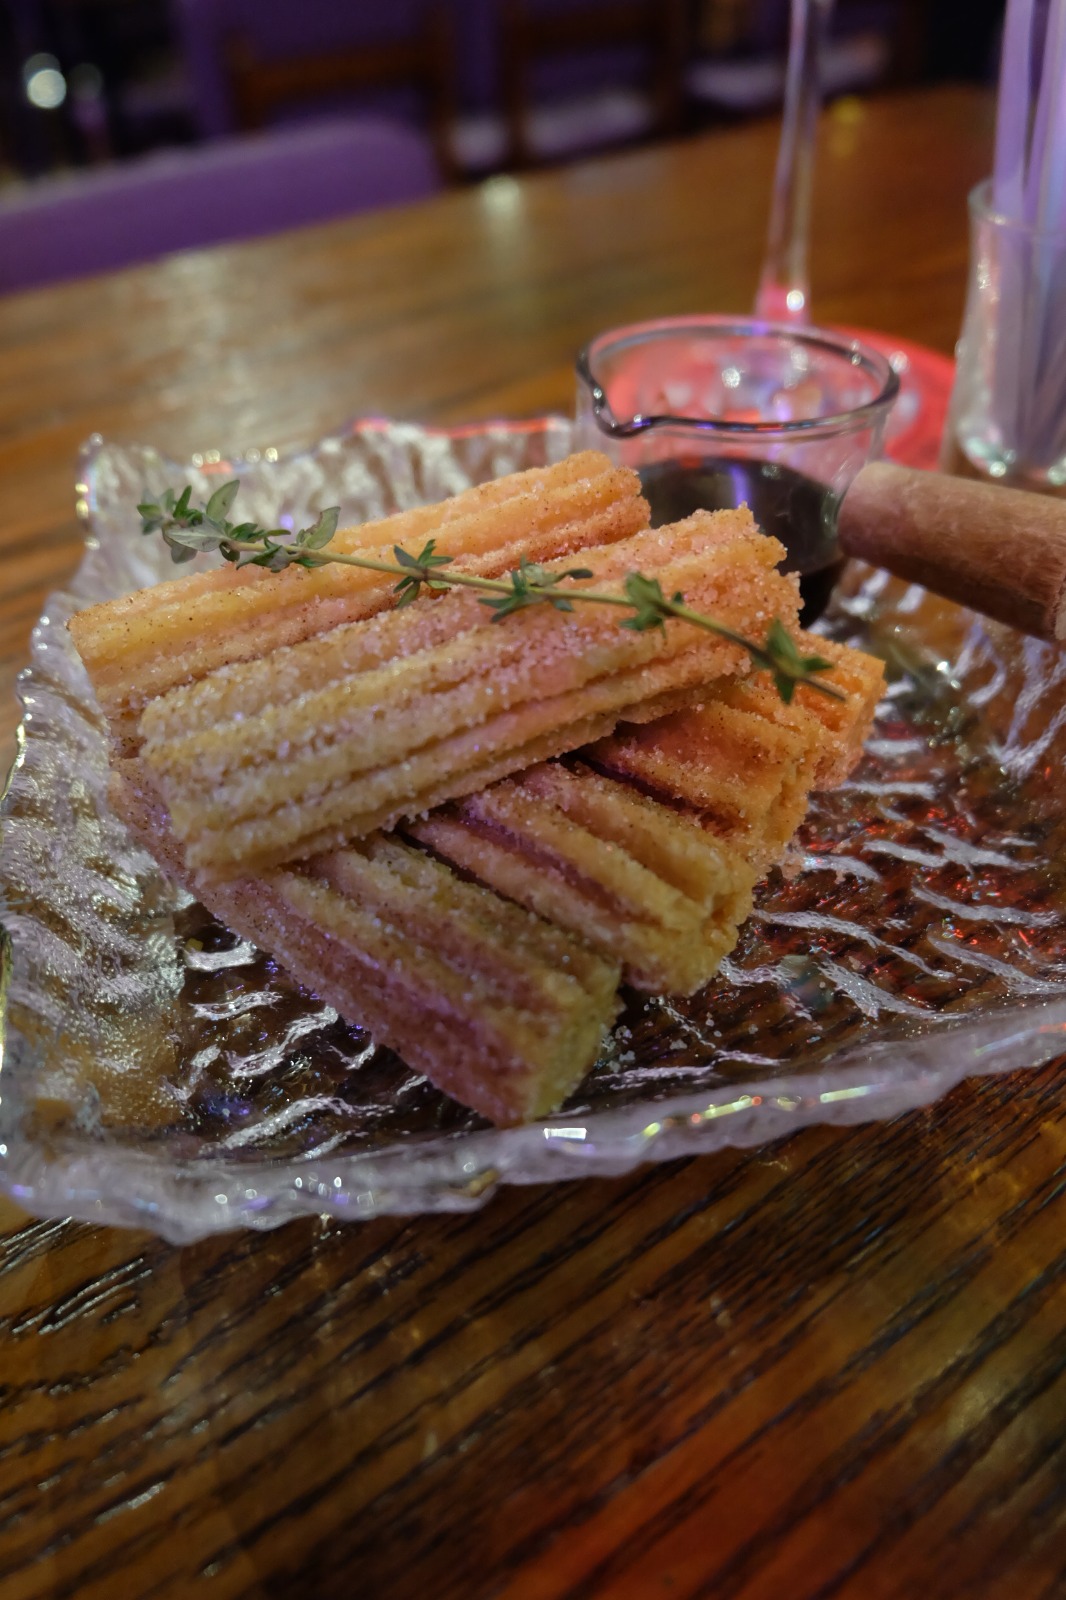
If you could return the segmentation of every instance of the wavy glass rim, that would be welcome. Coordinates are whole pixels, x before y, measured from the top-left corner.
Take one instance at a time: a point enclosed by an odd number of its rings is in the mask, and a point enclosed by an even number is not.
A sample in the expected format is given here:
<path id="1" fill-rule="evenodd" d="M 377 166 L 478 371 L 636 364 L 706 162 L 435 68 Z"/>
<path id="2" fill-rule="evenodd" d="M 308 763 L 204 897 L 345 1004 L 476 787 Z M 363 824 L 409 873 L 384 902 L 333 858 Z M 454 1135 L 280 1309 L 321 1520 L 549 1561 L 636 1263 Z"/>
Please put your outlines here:
<path id="1" fill-rule="evenodd" d="M 697 430 L 710 436 L 780 443 L 869 428 L 887 415 L 899 394 L 900 378 L 887 358 L 857 338 L 845 338 L 825 330 L 748 318 L 709 315 L 663 318 L 625 325 L 598 335 L 579 352 L 576 364 L 577 377 L 590 393 L 596 426 L 609 438 L 630 439 L 657 428 L 673 427 Z M 712 332 L 721 336 L 784 336 L 792 342 L 841 357 L 854 366 L 861 366 L 879 385 L 878 393 L 863 405 L 827 415 L 782 422 L 742 422 L 710 417 L 690 417 L 679 414 L 637 414 L 625 420 L 616 418 L 608 395 L 593 368 L 606 347 L 686 333 Z"/>
<path id="2" fill-rule="evenodd" d="M 420 1139 L 417 1182 L 406 1171 L 412 1140 L 375 1152 L 277 1160 L 175 1159 L 121 1146 L 110 1147 L 107 1194 L 101 1195 L 99 1147 L 66 1140 L 47 1147 L 26 1146 L 17 1162 L 0 1165 L 0 1188 L 38 1215 L 69 1216 L 153 1229 L 175 1244 L 242 1227 L 267 1230 L 303 1216 L 318 1215 L 338 1220 L 477 1210 L 504 1184 L 524 1185 L 626 1175 L 642 1164 L 773 1142 L 812 1124 L 847 1126 L 889 1118 L 932 1103 L 965 1079 L 1042 1066 L 1066 1050 L 1066 1000 L 1029 1002 L 959 1024 L 946 1023 L 913 1041 L 865 1042 L 839 1057 L 837 1063 L 807 1080 L 802 1094 L 785 1078 L 771 1076 L 738 1092 L 736 1086 L 585 1117 L 561 1116 L 504 1130 L 490 1129 Z M 955 1043 L 972 1039 L 972 1059 L 947 1069 L 936 1066 L 950 1034 Z M 610 1134 L 610 1149 L 597 1149 L 599 1132 Z M 183 1227 L 182 1213 L 195 1214 L 195 1224 Z"/>

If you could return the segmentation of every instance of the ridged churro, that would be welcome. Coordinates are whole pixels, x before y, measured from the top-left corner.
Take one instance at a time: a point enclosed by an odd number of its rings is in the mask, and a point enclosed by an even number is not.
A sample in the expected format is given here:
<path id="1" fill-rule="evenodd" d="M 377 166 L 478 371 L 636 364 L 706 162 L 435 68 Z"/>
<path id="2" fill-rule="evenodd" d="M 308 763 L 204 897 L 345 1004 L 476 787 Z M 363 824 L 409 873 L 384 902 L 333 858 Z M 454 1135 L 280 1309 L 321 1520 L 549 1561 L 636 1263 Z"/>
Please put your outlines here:
<path id="1" fill-rule="evenodd" d="M 205 883 L 189 873 L 154 796 L 137 782 L 137 762 L 122 762 L 111 789 L 114 807 L 167 871 L 233 930 L 273 954 L 291 974 L 452 1096 L 500 1125 L 531 1120 L 555 1110 L 591 1067 L 617 1008 L 618 966 L 593 953 L 586 943 L 476 884 L 464 881 L 442 863 L 400 841 L 377 834 L 353 847 L 257 878 Z"/>
<path id="2" fill-rule="evenodd" d="M 835 662 L 828 681 L 848 694 L 843 704 L 805 690 L 787 707 L 765 680 L 723 681 L 710 687 L 701 706 L 617 733 L 562 763 L 540 766 L 432 814 L 409 829 L 414 837 L 500 893 L 585 938 L 600 953 L 622 963 L 626 982 L 651 992 L 690 994 L 707 983 L 735 942 L 740 924 L 750 912 L 753 884 L 784 854 L 807 809 L 811 787 L 838 782 L 854 764 L 869 726 L 882 676 L 881 663 L 844 646 L 808 638 L 804 644 Z"/>
<path id="3" fill-rule="evenodd" d="M 543 605 L 511 615 L 501 627 L 471 593 L 454 593 L 346 626 L 250 662 L 231 665 L 149 703 L 142 716 L 143 762 L 167 807 L 191 868 L 220 876 L 244 874 L 310 856 L 399 821 L 610 732 L 621 718 L 646 721 L 676 702 L 677 693 L 747 669 L 747 653 L 730 641 L 683 624 L 637 633 L 620 628 L 614 607 L 579 605 L 565 616 Z M 775 615 L 794 630 L 798 611 L 797 581 L 777 571 L 783 547 L 759 533 L 745 507 L 735 512 L 697 513 L 683 522 L 581 553 L 593 588 L 618 592 L 627 574 L 637 569 L 739 633 L 761 638 Z"/>
<path id="4" fill-rule="evenodd" d="M 650 992 L 688 994 L 704 985 L 735 942 L 738 927 L 751 910 L 751 891 L 759 873 L 743 855 L 705 831 L 697 821 L 577 762 L 570 766 L 547 763 L 432 815 L 410 828 L 413 837 L 511 899 L 584 938 L 595 949 L 622 963 L 627 983 Z"/>
<path id="5" fill-rule="evenodd" d="M 636 477 L 592 452 L 334 537 L 333 551 L 388 558 L 397 544 L 414 556 L 429 536 L 458 572 L 500 578 L 526 560 L 560 576 L 580 551 L 583 589 L 621 598 L 626 577 L 638 572 L 741 637 L 762 643 L 774 617 L 809 651 L 829 657 L 840 703 L 801 684 L 787 705 L 737 641 L 673 617 L 664 628 L 624 629 L 616 606 L 578 599 L 563 613 L 544 603 L 513 610 L 498 627 L 474 591 L 430 592 L 399 610 L 393 576 L 338 564 L 273 573 L 232 567 L 178 580 L 81 614 L 70 625 L 113 733 L 115 808 L 166 869 L 224 921 L 447 1092 L 501 1124 L 537 1118 L 558 1107 L 590 1067 L 616 1009 L 620 981 L 654 992 L 687 995 L 708 981 L 735 942 L 759 877 L 788 847 L 813 787 L 839 782 L 857 758 L 882 682 L 879 662 L 799 631 L 797 581 L 777 570 L 783 547 L 760 534 L 746 509 L 696 515 L 652 531 Z"/>
<path id="6" fill-rule="evenodd" d="M 625 726 L 584 753 L 590 763 L 605 773 L 639 784 L 647 794 L 686 806 L 701 817 L 704 825 L 735 841 L 741 839 L 761 872 L 780 858 L 804 816 L 812 789 L 832 787 L 844 779 L 858 760 L 883 688 L 884 665 L 876 658 L 825 638 L 806 636 L 803 646 L 834 663 L 824 680 L 846 695 L 840 702 L 801 685 L 787 705 L 764 676 L 716 684 L 699 705 L 661 719 L 648 728 Z"/>
<path id="7" fill-rule="evenodd" d="M 233 929 L 272 953 L 289 971 L 454 1096 L 501 1123 L 538 1118 L 562 1102 L 589 1068 L 614 1010 L 618 977 L 649 991 L 687 995 L 708 981 L 735 942 L 757 879 L 787 845 L 816 779 L 842 777 L 862 745 L 881 677 L 881 664 L 845 647 L 809 638 L 802 643 L 833 659 L 832 684 L 849 692 L 843 705 L 805 691 L 787 708 L 763 681 L 724 680 L 708 688 L 702 706 L 614 736 L 562 762 L 545 763 L 411 825 L 402 840 L 375 833 L 357 845 L 323 854 L 297 866 L 224 882 L 192 873 L 140 759 L 117 762 L 113 798 L 116 808 L 165 868 Z"/>
<path id="8" fill-rule="evenodd" d="M 294 567 L 278 573 L 234 565 L 178 578 L 84 610 L 70 620 L 71 633 L 88 670 L 119 754 L 136 750 L 140 713 L 151 700 L 229 663 L 250 660 L 392 607 L 395 578 L 371 571 L 333 563 L 310 570 Z M 554 465 L 513 474 L 463 492 L 443 502 L 338 532 L 331 542 L 331 551 L 389 559 L 396 544 L 415 555 L 428 536 L 438 537 L 457 570 L 494 578 L 517 566 L 521 556 L 538 563 L 625 538 L 647 525 L 648 513 L 635 472 L 613 466 L 603 454 L 587 450 Z"/>

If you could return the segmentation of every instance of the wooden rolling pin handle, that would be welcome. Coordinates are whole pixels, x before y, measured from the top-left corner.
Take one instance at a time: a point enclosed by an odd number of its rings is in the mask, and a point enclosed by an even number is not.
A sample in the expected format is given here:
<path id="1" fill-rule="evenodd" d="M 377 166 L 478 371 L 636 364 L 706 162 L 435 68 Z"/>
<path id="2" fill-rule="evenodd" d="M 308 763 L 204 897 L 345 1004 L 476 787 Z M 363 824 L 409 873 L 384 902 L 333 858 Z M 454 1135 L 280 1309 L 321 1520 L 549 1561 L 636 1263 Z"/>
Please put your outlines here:
<path id="1" fill-rule="evenodd" d="M 1066 503 L 1037 494 L 877 461 L 862 469 L 846 494 L 839 512 L 838 535 L 843 551 L 1034 636 L 1049 640 L 1066 640 Z"/>

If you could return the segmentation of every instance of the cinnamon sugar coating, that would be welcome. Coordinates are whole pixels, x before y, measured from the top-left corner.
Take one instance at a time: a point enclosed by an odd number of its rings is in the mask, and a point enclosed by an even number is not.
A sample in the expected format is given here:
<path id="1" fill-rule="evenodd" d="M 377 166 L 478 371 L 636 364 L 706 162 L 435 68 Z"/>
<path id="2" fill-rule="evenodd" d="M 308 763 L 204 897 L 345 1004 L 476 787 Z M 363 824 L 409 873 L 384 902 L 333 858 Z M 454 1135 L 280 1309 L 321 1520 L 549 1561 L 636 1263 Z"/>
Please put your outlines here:
<path id="1" fill-rule="evenodd" d="M 226 664 L 250 660 L 393 607 L 395 579 L 387 575 L 334 563 L 309 570 L 292 566 L 281 573 L 229 565 L 208 572 L 186 575 L 79 612 L 69 626 L 104 711 L 118 754 L 132 754 L 139 744 L 138 723 L 145 705 L 177 686 L 194 682 Z M 391 560 L 394 544 L 416 554 L 429 536 L 436 536 L 458 570 L 496 578 L 517 565 L 523 553 L 529 561 L 545 561 L 627 537 L 648 523 L 648 509 L 635 472 L 613 466 L 603 454 L 587 450 L 551 466 L 515 473 L 463 492 L 443 502 L 336 532 L 331 550 Z"/>
<path id="2" fill-rule="evenodd" d="M 810 784 L 848 769 L 868 727 L 881 664 L 846 648 L 805 639 L 806 646 L 834 653 L 833 683 L 852 689 L 829 734 L 819 711 L 837 704 L 820 697 L 786 708 L 760 680 L 723 680 L 708 690 L 701 706 L 636 729 L 632 726 L 567 760 L 540 765 L 413 824 L 402 838 L 373 834 L 357 844 L 254 876 L 221 881 L 192 873 L 140 760 L 117 762 L 113 804 L 164 867 L 234 930 L 271 952 L 295 976 L 454 1096 L 501 1124 L 540 1117 L 557 1108 L 591 1067 L 617 1004 L 618 980 L 655 992 L 686 995 L 709 980 L 735 942 L 756 881 L 788 845 L 807 804 Z"/>
<path id="3" fill-rule="evenodd" d="M 143 760 L 193 868 L 223 877 L 306 857 L 402 820 L 611 731 L 623 716 L 643 720 L 664 710 L 662 698 L 747 669 L 747 653 L 731 642 L 679 622 L 640 634 L 621 628 L 615 607 L 579 604 L 567 615 L 539 605 L 498 623 L 472 593 L 452 592 L 221 670 L 149 704 L 142 718 Z M 798 607 L 797 583 L 776 570 L 782 547 L 759 533 L 746 509 L 695 514 L 686 521 L 583 552 L 591 589 L 619 592 L 627 574 L 639 570 L 738 632 L 761 639 L 775 615 L 795 629 Z"/>

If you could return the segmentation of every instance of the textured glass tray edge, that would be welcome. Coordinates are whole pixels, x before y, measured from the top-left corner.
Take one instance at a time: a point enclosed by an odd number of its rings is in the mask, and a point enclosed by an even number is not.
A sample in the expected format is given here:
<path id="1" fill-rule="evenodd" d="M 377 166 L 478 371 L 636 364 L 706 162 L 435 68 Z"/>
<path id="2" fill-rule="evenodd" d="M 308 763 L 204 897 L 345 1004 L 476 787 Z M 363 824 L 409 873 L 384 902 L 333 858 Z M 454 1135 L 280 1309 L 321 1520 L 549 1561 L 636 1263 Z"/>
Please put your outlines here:
<path id="1" fill-rule="evenodd" d="M 152 1229 L 175 1244 L 242 1227 L 265 1230 L 307 1214 L 362 1221 L 380 1215 L 475 1210 L 501 1185 L 621 1175 L 645 1163 L 770 1142 L 811 1124 L 848 1125 L 883 1119 L 932 1103 L 965 1078 L 1039 1067 L 1066 1049 L 1066 1001 L 1034 999 L 958 1023 L 946 1021 L 912 1039 L 868 1043 L 845 1052 L 797 1091 L 787 1076 L 772 1076 L 737 1093 L 736 1086 L 580 1116 L 558 1116 L 539 1124 L 418 1139 L 417 1176 L 408 1173 L 411 1143 L 367 1153 L 238 1162 L 226 1159 L 160 1159 L 155 1153 L 95 1141 L 12 1139 L 0 1145 L 0 1190 L 36 1214 Z M 565 418 L 548 417 L 513 423 L 502 420 L 453 428 L 420 428 L 404 423 L 404 431 L 449 439 L 499 433 L 543 431 L 557 452 L 565 453 L 570 425 Z M 4 1005 L 13 957 L 11 938 L 0 921 L 0 1067 L 14 1035 Z M 78 486 L 88 494 L 79 511 L 90 524 L 95 496 L 93 467 L 108 444 L 96 434 L 80 450 Z M 82 561 L 67 591 L 48 598 L 48 606 L 77 592 L 96 539 L 90 531 Z M 26 729 L 20 721 L 15 759 L 0 790 L 1 802 L 25 754 Z M 390 427 L 386 418 L 357 419 L 339 436 Z M 32 663 L 18 676 L 16 693 L 25 713 L 24 688 L 34 680 Z M 186 468 L 158 454 L 160 467 L 182 474 Z M 100 1179 L 100 1157 L 107 1151 L 106 1193 Z M 950 1051 L 952 1063 L 937 1064 Z"/>
<path id="2" fill-rule="evenodd" d="M 9 1153 L 0 1169 L 0 1188 L 33 1213 L 151 1229 L 175 1245 L 241 1227 L 266 1230 L 306 1215 L 346 1221 L 427 1212 L 467 1212 L 483 1206 L 501 1184 L 531 1184 L 623 1175 L 646 1163 L 768 1143 L 815 1123 L 844 1126 L 888 1118 L 930 1104 L 964 1079 L 1041 1066 L 1062 1052 L 1066 1041 L 1066 1000 L 1005 1007 L 1001 1016 L 944 1028 L 908 1044 L 867 1045 L 841 1057 L 836 1067 L 819 1074 L 801 1096 L 780 1077 L 746 1086 L 742 1095 L 727 1084 L 714 1093 L 625 1108 L 611 1115 L 609 1150 L 597 1148 L 596 1128 L 579 1117 L 558 1117 L 541 1124 L 420 1141 L 417 1180 L 410 1181 L 407 1145 L 356 1156 L 241 1164 L 228 1160 L 160 1162 L 153 1154 L 116 1146 L 109 1149 L 107 1193 L 100 1193 L 100 1146 L 42 1148 L 29 1143 Z M 937 1067 L 950 1033 L 956 1064 Z"/>

